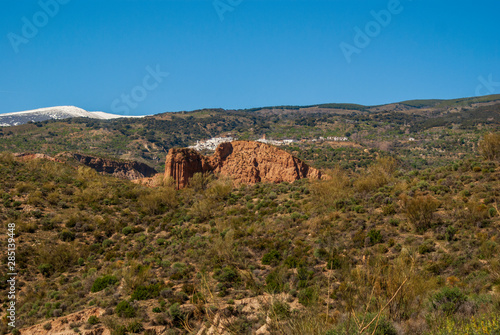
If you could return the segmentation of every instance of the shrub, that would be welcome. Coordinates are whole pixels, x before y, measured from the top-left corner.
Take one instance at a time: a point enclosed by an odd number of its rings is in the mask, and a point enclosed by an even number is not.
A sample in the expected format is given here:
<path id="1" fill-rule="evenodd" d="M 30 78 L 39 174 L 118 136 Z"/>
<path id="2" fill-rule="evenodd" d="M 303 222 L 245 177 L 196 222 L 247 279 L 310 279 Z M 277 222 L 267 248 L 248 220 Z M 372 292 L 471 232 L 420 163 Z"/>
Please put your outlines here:
<path id="1" fill-rule="evenodd" d="M 449 287 L 445 287 L 435 294 L 431 296 L 430 300 L 432 308 L 443 312 L 448 315 L 456 313 L 460 306 L 467 301 L 467 297 L 459 288 L 455 287 L 451 288 Z"/>
<path id="2" fill-rule="evenodd" d="M 396 212 L 396 211 L 393 204 L 387 204 L 389 205 L 382 206 L 382 211 L 384 216 L 389 216 L 387 215 L 395 214 Z"/>
<path id="3" fill-rule="evenodd" d="M 271 309 L 274 315 L 280 320 L 290 317 L 291 313 L 290 307 L 287 302 L 275 301 L 273 304 Z"/>
<path id="4" fill-rule="evenodd" d="M 281 259 L 282 258 L 280 252 L 276 251 L 278 250 L 273 250 L 263 255 L 265 256 L 262 257 L 262 264 L 267 265 L 277 265 Z"/>
<path id="5" fill-rule="evenodd" d="M 169 308 L 169 314 L 174 320 L 174 322 L 177 322 L 183 319 L 183 314 L 180 308 L 180 304 L 178 303 L 173 303 Z"/>
<path id="6" fill-rule="evenodd" d="M 369 167 L 366 172 L 362 175 L 354 182 L 354 186 L 358 191 L 363 192 L 369 192 L 377 189 L 387 184 L 391 179 L 396 169 L 397 165 L 396 161 L 392 158 L 379 158 L 376 163 Z"/>
<path id="7" fill-rule="evenodd" d="M 100 323 L 100 321 L 98 317 L 94 315 L 90 316 L 87 322 L 89 323 L 87 324 L 94 325 Z"/>
<path id="8" fill-rule="evenodd" d="M 75 238 L 75 233 L 72 232 L 66 229 L 59 234 L 60 239 L 64 241 L 73 241 Z"/>
<path id="9" fill-rule="evenodd" d="M 135 321 L 131 323 L 127 326 L 127 331 L 131 333 L 140 333 L 144 331 L 144 327 L 141 322 Z"/>
<path id="10" fill-rule="evenodd" d="M 91 292 L 98 292 L 103 290 L 109 286 L 114 285 L 118 280 L 115 276 L 109 275 L 104 275 L 106 276 L 99 277 L 95 280 L 91 288 Z"/>
<path id="11" fill-rule="evenodd" d="M 49 321 L 48 323 L 44 324 L 43 328 L 48 331 L 52 329 L 52 325 Z"/>
<path id="12" fill-rule="evenodd" d="M 429 253 L 435 251 L 434 242 L 431 240 L 426 240 L 419 246 L 418 251 L 421 254 Z"/>
<path id="13" fill-rule="evenodd" d="M 376 325 L 376 329 L 375 328 L 373 332 L 370 332 L 375 335 L 398 335 L 398 333 L 396 329 L 392 323 L 390 321 L 383 317 L 381 317 Z M 375 327 L 375 326 L 371 325 L 370 330 Z"/>
<path id="14" fill-rule="evenodd" d="M 480 251 L 480 257 L 484 259 L 489 259 L 493 257 L 498 254 L 498 245 L 495 241 L 491 240 L 487 240 L 482 243 L 479 249 Z"/>
<path id="15" fill-rule="evenodd" d="M 155 298 L 159 297 L 162 287 L 163 286 L 159 283 L 150 285 L 146 286 L 142 285 L 137 286 L 137 287 L 133 293 L 131 299 L 134 300 L 146 300 Z"/>
<path id="16" fill-rule="evenodd" d="M 126 335 L 127 333 L 127 327 L 124 325 L 116 325 L 113 330 L 112 329 L 111 335 Z"/>
<path id="17" fill-rule="evenodd" d="M 115 311 L 118 316 L 126 318 L 132 318 L 136 316 L 136 311 L 134 307 L 127 301 L 122 301 L 116 306 Z"/>
<path id="18" fill-rule="evenodd" d="M 343 262 L 342 258 L 338 255 L 334 255 L 331 259 L 328 260 L 327 265 L 327 269 L 331 270 L 338 269 L 342 268 Z"/>
<path id="19" fill-rule="evenodd" d="M 199 192 L 203 191 L 207 188 L 209 183 L 214 179 L 212 174 L 206 173 L 195 173 L 192 178 L 189 179 L 189 187 L 193 189 L 195 192 Z"/>
<path id="20" fill-rule="evenodd" d="M 479 143 L 479 149 L 484 158 L 490 160 L 495 160 L 500 159 L 500 133 L 490 133 L 485 135 Z"/>
<path id="21" fill-rule="evenodd" d="M 337 201 L 349 196 L 352 191 L 350 187 L 350 180 L 345 170 L 338 168 L 328 173 L 330 179 L 316 182 L 313 184 L 311 189 L 314 203 L 327 208 L 333 206 Z"/>
<path id="22" fill-rule="evenodd" d="M 52 274 L 53 270 L 52 266 L 49 264 L 42 264 L 38 266 L 39 271 L 40 271 L 43 276 L 48 277 Z"/>
<path id="23" fill-rule="evenodd" d="M 122 230 L 122 232 L 124 235 L 128 235 L 132 233 L 132 227 L 126 226 L 128 227 L 124 227 Z"/>
<path id="24" fill-rule="evenodd" d="M 454 226 L 448 226 L 445 233 L 445 237 L 448 242 L 453 241 L 455 237 L 457 230 Z"/>
<path id="25" fill-rule="evenodd" d="M 403 198 L 404 205 L 408 219 L 414 224 L 418 232 L 422 232 L 430 228 L 434 214 L 439 206 L 439 202 L 432 197 L 427 195 L 428 196 L 420 196 L 409 198 Z"/>
<path id="26" fill-rule="evenodd" d="M 382 242 L 382 236 L 380 230 L 371 229 L 368 233 L 367 235 L 370 240 L 370 243 L 373 245 Z"/>
<path id="27" fill-rule="evenodd" d="M 395 218 L 391 218 L 389 221 L 389 224 L 396 227 L 399 226 L 400 221 L 399 220 Z"/>
<path id="28" fill-rule="evenodd" d="M 220 270 L 215 271 L 214 278 L 218 280 L 219 282 L 228 283 L 233 283 L 239 281 L 239 275 L 236 269 L 232 267 L 228 266 L 227 266 Z"/>
<path id="29" fill-rule="evenodd" d="M 288 281 L 288 272 L 283 268 L 277 268 L 268 274 L 266 278 L 266 290 L 271 293 L 280 293 L 284 291 L 285 286 Z"/>
<path id="30" fill-rule="evenodd" d="M 298 295 L 299 303 L 307 307 L 312 305 L 316 299 L 317 298 L 317 294 L 316 290 L 312 287 L 308 287 L 299 291 Z"/>
<path id="31" fill-rule="evenodd" d="M 174 208 L 177 204 L 176 191 L 173 186 L 169 185 L 164 187 L 156 188 L 149 190 L 149 192 L 140 196 L 138 200 L 142 212 L 152 215 L 157 215 L 162 213 L 171 208 Z"/>

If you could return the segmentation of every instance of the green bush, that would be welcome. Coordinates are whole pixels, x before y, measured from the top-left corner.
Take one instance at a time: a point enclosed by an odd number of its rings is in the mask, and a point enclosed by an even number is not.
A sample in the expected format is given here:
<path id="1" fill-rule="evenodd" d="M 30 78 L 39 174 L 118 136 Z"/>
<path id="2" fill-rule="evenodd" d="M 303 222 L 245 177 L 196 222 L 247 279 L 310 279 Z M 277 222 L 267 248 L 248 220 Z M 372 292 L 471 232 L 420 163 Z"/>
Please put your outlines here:
<path id="1" fill-rule="evenodd" d="M 132 318 L 136 316 L 136 311 L 134 307 L 127 301 L 122 301 L 116 305 L 115 312 L 116 312 L 118 316 L 126 318 Z"/>
<path id="2" fill-rule="evenodd" d="M 453 226 L 448 226 L 445 233 L 445 237 L 448 242 L 450 242 L 454 240 L 457 229 Z"/>
<path id="3" fill-rule="evenodd" d="M 281 259 L 282 258 L 280 252 L 276 251 L 278 250 L 273 250 L 263 255 L 265 256 L 262 257 L 262 264 L 267 265 L 277 265 Z"/>
<path id="4" fill-rule="evenodd" d="M 431 240 L 426 240 L 419 246 L 418 251 L 421 254 L 429 253 L 435 251 L 434 242 Z"/>
<path id="5" fill-rule="evenodd" d="M 174 322 L 177 322 L 183 319 L 183 314 L 180 308 L 180 304 L 178 303 L 173 303 L 169 308 L 169 314 L 174 320 Z"/>
<path id="6" fill-rule="evenodd" d="M 370 240 L 370 243 L 373 245 L 382 242 L 382 238 L 381 231 L 379 230 L 371 229 L 368 233 L 367 235 Z"/>
<path id="7" fill-rule="evenodd" d="M 298 296 L 299 300 L 300 301 L 298 302 L 307 307 L 312 305 L 316 299 L 317 298 L 317 294 L 316 290 L 312 287 L 308 287 L 299 291 Z"/>
<path id="8" fill-rule="evenodd" d="M 275 301 L 273 304 L 271 309 L 273 314 L 280 320 L 290 317 L 291 313 L 290 307 L 288 303 L 279 301 Z"/>
<path id="9" fill-rule="evenodd" d="M 159 297 L 160 293 L 160 292 L 163 287 L 160 283 L 156 283 L 158 284 L 153 284 L 145 286 L 146 285 L 141 285 L 137 286 L 137 287 L 133 293 L 131 299 L 134 300 L 146 300 L 155 298 Z"/>
<path id="10" fill-rule="evenodd" d="M 214 278 L 220 282 L 225 283 L 233 283 L 238 282 L 240 278 L 238 273 L 236 269 L 233 267 L 227 266 L 222 269 L 216 270 L 214 274 Z"/>
<path id="11" fill-rule="evenodd" d="M 94 315 L 93 315 L 91 316 L 90 316 L 87 322 L 91 325 L 94 325 L 100 323 L 100 321 L 98 317 Z"/>
<path id="12" fill-rule="evenodd" d="M 283 292 L 286 284 L 288 280 L 288 272 L 284 269 L 280 267 L 280 268 L 275 269 L 267 275 L 266 280 L 266 290 L 271 293 L 279 293 Z"/>
<path id="13" fill-rule="evenodd" d="M 104 275 L 106 276 L 99 277 L 95 280 L 91 288 L 91 292 L 98 292 L 103 290 L 109 286 L 114 285 L 118 280 L 115 276 L 109 275 Z"/>
<path id="14" fill-rule="evenodd" d="M 419 196 L 411 198 L 403 198 L 404 205 L 408 219 L 414 224 L 418 232 L 423 232 L 430 228 L 435 212 L 439 206 L 439 202 L 430 196 L 426 195 L 427 196 Z"/>
<path id="15" fill-rule="evenodd" d="M 500 159 L 500 133 L 489 133 L 483 137 L 483 138 L 479 143 L 479 149 L 485 159 L 492 160 Z"/>
<path id="16" fill-rule="evenodd" d="M 122 232 L 124 235 L 128 235 L 132 233 L 132 227 L 126 226 L 128 227 L 124 227 L 122 230 Z"/>
<path id="17" fill-rule="evenodd" d="M 60 239 L 67 242 L 72 241 L 75 239 L 75 233 L 72 232 L 66 229 L 59 234 Z"/>
<path id="18" fill-rule="evenodd" d="M 335 255 L 330 259 L 328 260 L 327 265 L 327 269 L 332 270 L 336 269 L 340 269 L 342 267 L 343 261 L 341 257 L 337 255 Z"/>
<path id="19" fill-rule="evenodd" d="M 144 327 L 141 322 L 135 321 L 131 323 L 127 326 L 127 331 L 131 333 L 139 333 L 143 332 L 145 328 Z"/>
<path id="20" fill-rule="evenodd" d="M 52 274 L 53 270 L 53 269 L 52 265 L 48 264 L 42 264 L 38 266 L 39 271 L 40 271 L 43 276 L 48 277 Z"/>
<path id="21" fill-rule="evenodd" d="M 447 315 L 451 315 L 457 312 L 460 306 L 467 301 L 467 297 L 459 288 L 455 287 L 452 288 L 448 287 L 444 287 L 438 292 L 431 296 L 430 301 L 431 305 L 434 310 L 438 310 L 443 312 Z"/>

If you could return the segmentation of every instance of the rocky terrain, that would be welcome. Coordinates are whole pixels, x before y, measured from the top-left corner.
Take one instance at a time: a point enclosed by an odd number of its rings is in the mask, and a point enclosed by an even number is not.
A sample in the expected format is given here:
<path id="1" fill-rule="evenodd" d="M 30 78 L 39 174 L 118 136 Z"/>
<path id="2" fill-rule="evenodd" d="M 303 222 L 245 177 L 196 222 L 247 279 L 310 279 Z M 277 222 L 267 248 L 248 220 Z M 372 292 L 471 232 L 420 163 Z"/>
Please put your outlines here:
<path id="1" fill-rule="evenodd" d="M 343 335 L 360 334 L 486 335 L 500 332 L 500 211 L 500 96 L 483 98 L 448 101 L 414 101 L 372 108 L 350 105 L 292 106 L 240 111 L 209 110 L 165 114 L 137 119 L 100 120 L 85 118 L 37 122 L 0 129 L 0 222 L 15 224 L 17 329 L 11 329 L 3 316 L 0 334 L 198 334 L 294 334 Z M 228 136 L 246 140 L 219 145 L 213 153 L 181 149 L 203 139 Z M 8 304 L 7 259 L 0 260 L 0 306 Z M 282 149 L 249 140 L 263 138 L 296 140 Z M 0 244 L 7 251 L 9 236 L 3 232 Z M 328 137 L 349 138 L 346 142 L 328 141 Z"/>
<path id="2" fill-rule="evenodd" d="M 91 308 L 67 315 L 62 317 L 49 319 L 47 322 L 22 329 L 19 334 L 26 335 L 66 335 L 75 334 L 74 328 L 86 322 L 90 317 L 100 318 L 105 312 L 105 310 L 101 308 Z M 102 326 L 102 324 L 94 327 L 88 327 L 91 329 L 86 329 L 80 332 L 83 335 L 109 335 L 110 331 Z"/>
<path id="3" fill-rule="evenodd" d="M 144 184 L 151 184 L 148 180 L 154 177 L 157 173 L 157 171 L 146 164 L 133 161 L 121 161 L 86 155 L 78 153 L 64 152 L 53 157 L 46 154 L 34 153 L 17 153 L 13 155 L 19 160 L 25 161 L 41 159 L 61 163 L 75 163 L 79 165 L 87 166 L 100 173 L 114 176 L 121 179 L 136 180 L 144 180 Z"/>
<path id="4" fill-rule="evenodd" d="M 112 175 L 118 178 L 133 180 L 151 177 L 155 175 L 157 171 L 146 164 L 133 161 L 120 161 L 92 156 L 76 153 L 62 153 L 56 156 L 59 158 L 67 158 L 74 159 L 79 163 L 84 165 L 90 167 L 100 173 L 104 173 Z"/>
<path id="5" fill-rule="evenodd" d="M 235 141 L 220 144 L 213 155 L 208 157 L 200 154 L 194 150 L 184 148 L 178 149 L 174 148 L 170 150 L 166 158 L 165 180 L 172 177 L 178 189 L 186 187 L 195 173 L 212 173 L 230 177 L 237 184 L 254 184 L 260 182 L 278 183 L 283 182 L 292 182 L 303 178 L 320 179 L 322 175 L 320 171 L 309 166 L 287 152 L 267 144 L 249 141 Z"/>

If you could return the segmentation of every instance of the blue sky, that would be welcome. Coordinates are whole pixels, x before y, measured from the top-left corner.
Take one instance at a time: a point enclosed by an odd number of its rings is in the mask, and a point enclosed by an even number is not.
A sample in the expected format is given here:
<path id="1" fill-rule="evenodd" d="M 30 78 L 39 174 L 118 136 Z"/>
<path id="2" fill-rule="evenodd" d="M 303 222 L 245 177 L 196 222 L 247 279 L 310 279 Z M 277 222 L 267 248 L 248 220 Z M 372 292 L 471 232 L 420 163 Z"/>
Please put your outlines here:
<path id="1" fill-rule="evenodd" d="M 130 115 L 137 115 L 215 107 L 228 108 L 246 108 L 275 105 L 304 105 L 335 102 L 347 102 L 371 105 L 421 98 L 451 98 L 500 93 L 500 31 L 498 21 L 500 2 L 401 0 L 341 0 L 337 1 L 307 0 L 175 0 L 171 1 L 65 0 L 1 0 L 0 5 L 0 114 L 57 105 L 74 105 L 88 110 Z"/>

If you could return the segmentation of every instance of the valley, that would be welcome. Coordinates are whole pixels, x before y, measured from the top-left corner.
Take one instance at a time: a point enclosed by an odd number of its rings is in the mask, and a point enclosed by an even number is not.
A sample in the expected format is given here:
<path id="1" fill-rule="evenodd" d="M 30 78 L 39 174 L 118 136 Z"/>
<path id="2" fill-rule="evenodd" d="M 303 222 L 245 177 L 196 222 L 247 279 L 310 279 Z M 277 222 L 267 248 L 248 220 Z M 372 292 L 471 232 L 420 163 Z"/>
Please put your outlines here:
<path id="1" fill-rule="evenodd" d="M 0 221 L 16 225 L 16 334 L 326 334 L 472 334 L 480 328 L 493 334 L 500 329 L 500 229 L 500 96 L 488 96 L 468 99 L 411 101 L 372 107 L 346 104 L 271 107 L 243 110 L 206 109 L 190 112 L 168 113 L 138 118 L 104 120 L 84 118 L 49 120 L 0 128 Z M 229 136 L 236 140 L 209 146 L 187 149 L 199 141 Z M 2 292 L 9 291 L 5 258 L 1 260 Z M 256 141 L 264 137 L 269 141 L 291 140 L 281 147 Z M 10 333 L 7 322 L 1 322 L 0 334 Z M 0 295 L 1 303 L 7 306 L 7 294 Z M 8 242 L 5 235 L 0 244 L 6 249 Z"/>

